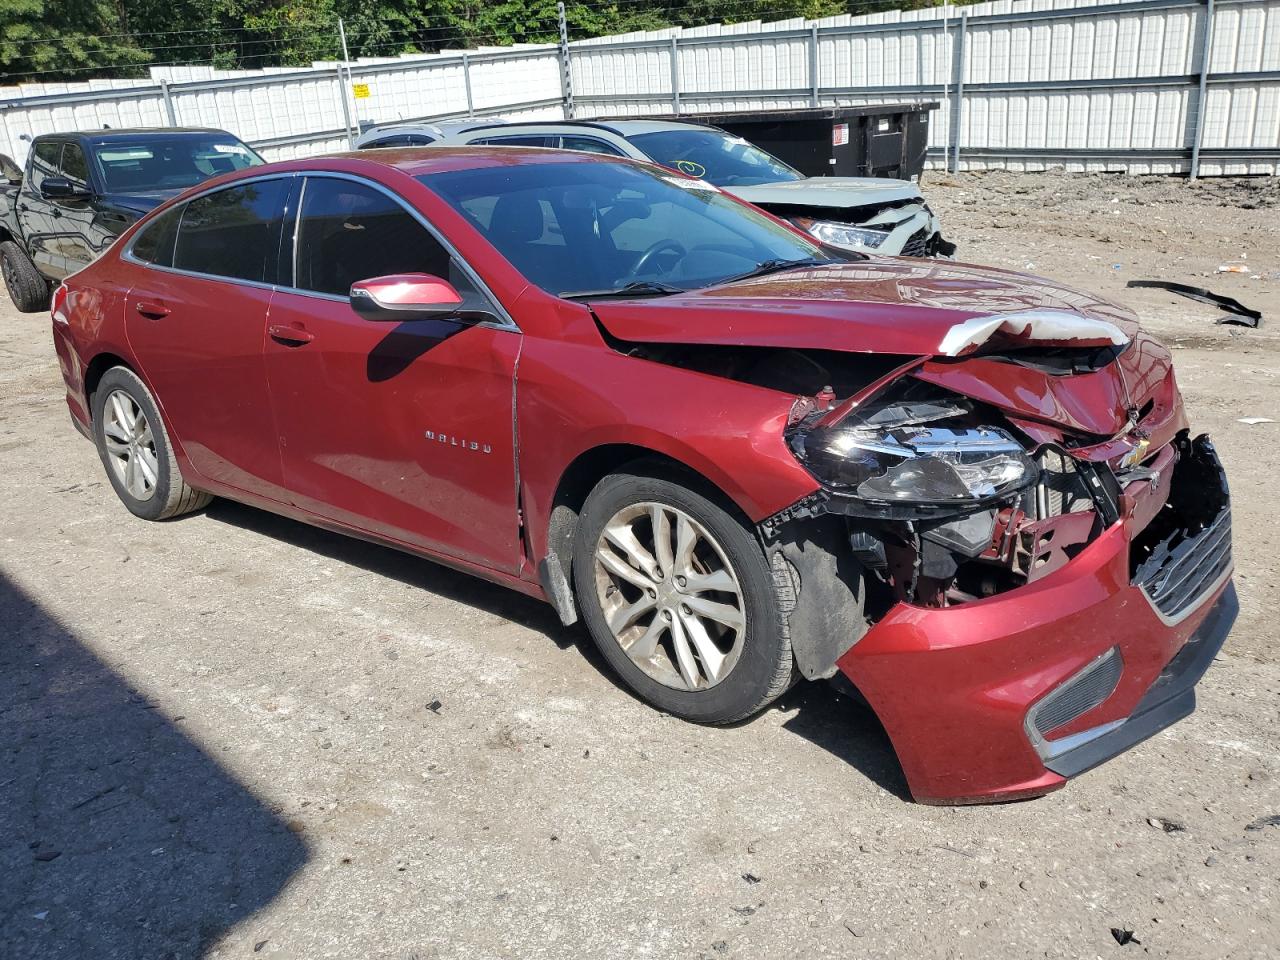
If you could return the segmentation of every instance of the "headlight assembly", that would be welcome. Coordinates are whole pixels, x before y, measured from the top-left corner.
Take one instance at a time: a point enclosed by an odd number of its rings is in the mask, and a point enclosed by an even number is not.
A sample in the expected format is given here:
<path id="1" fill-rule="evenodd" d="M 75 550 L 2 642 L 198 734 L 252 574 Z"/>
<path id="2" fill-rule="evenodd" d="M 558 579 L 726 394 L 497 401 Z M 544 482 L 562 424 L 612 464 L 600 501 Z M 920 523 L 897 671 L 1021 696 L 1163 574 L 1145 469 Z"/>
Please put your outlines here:
<path id="1" fill-rule="evenodd" d="M 855 251 L 873 250 L 881 246 L 889 236 L 889 231 L 855 226 L 849 224 L 803 218 L 798 218 L 794 222 L 808 233 L 823 243 L 833 247 Z"/>
<path id="2" fill-rule="evenodd" d="M 1018 441 L 1002 428 L 976 423 L 966 400 L 944 398 L 876 404 L 872 402 L 832 425 L 806 427 L 801 423 L 790 434 L 790 444 L 796 456 L 823 486 L 838 496 L 865 503 L 870 513 L 876 506 L 894 508 L 896 515 L 930 517 L 945 511 L 977 507 L 1034 483 L 1039 472 Z"/>

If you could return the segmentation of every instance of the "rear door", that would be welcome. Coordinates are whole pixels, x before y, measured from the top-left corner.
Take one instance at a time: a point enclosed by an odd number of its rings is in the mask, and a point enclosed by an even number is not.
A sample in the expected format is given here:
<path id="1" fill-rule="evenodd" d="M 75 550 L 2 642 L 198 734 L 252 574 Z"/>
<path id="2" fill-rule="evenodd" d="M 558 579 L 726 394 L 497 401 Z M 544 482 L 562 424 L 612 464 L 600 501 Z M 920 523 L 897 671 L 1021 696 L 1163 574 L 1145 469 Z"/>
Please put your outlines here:
<path id="1" fill-rule="evenodd" d="M 192 466 L 205 478 L 260 496 L 282 500 L 280 457 L 266 379 L 263 351 L 268 311 L 277 274 L 285 210 L 295 177 L 259 178 L 207 193 L 165 213 L 137 235 L 126 256 L 149 267 L 129 292 L 126 309 L 126 331 L 131 346 Z"/>
<path id="2" fill-rule="evenodd" d="M 521 335 L 481 289 L 479 281 L 397 196 L 370 182 L 343 176 L 307 176 L 296 231 L 293 290 L 280 289 L 272 303 L 266 352 L 268 377 L 278 424 L 285 482 L 297 506 L 337 522 L 434 552 L 505 571 L 517 571 L 520 564 L 514 442 L 514 375 Z M 493 317 L 484 323 L 437 319 L 382 324 L 363 319 L 350 308 L 348 290 L 355 281 L 399 273 L 427 273 L 448 279 L 463 294 L 466 305 Z"/>

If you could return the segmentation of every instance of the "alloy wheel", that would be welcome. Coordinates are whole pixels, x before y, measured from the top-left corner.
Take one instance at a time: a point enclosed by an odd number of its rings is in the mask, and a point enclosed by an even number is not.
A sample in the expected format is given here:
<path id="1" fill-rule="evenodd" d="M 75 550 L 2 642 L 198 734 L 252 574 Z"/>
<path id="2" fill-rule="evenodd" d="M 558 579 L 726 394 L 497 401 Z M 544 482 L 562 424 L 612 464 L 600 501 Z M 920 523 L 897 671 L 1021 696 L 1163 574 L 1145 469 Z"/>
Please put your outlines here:
<path id="1" fill-rule="evenodd" d="M 104 440 L 110 464 L 117 478 L 131 496 L 140 501 L 146 501 L 155 494 L 159 470 L 157 452 L 151 426 L 138 403 L 124 390 L 115 390 L 107 398 L 103 408 L 103 422 Z"/>
<path id="2" fill-rule="evenodd" d="M 594 572 L 598 598 L 608 627 L 619 646 L 646 675 L 669 687 L 693 692 L 718 685 L 732 671 L 743 649 L 746 628 L 745 605 L 739 580 L 722 547 L 702 524 L 680 509 L 656 502 L 641 502 L 620 509 L 605 526 L 596 544 Z"/>

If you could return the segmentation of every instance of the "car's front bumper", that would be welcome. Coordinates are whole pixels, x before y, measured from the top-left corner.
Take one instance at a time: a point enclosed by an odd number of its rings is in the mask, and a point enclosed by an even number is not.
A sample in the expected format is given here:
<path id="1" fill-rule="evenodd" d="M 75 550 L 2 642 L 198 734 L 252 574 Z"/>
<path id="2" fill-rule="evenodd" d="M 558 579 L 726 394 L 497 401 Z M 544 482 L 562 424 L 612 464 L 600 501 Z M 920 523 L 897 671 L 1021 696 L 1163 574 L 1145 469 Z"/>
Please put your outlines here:
<path id="1" fill-rule="evenodd" d="M 1199 587 L 1173 617 L 1157 606 L 1162 596 L 1134 581 L 1129 556 L 1134 531 L 1124 520 L 1113 524 L 1067 564 L 1045 578 L 1003 594 L 943 609 L 898 604 L 839 659 L 838 666 L 872 705 L 890 736 L 915 799 L 930 803 L 990 802 L 1043 794 L 1149 737 L 1192 712 L 1195 702 L 1194 688 L 1227 636 L 1239 608 L 1230 576 L 1229 508 L 1224 510 L 1225 531 L 1204 530 L 1204 551 L 1169 567 L 1177 579 L 1198 563 Z M 1056 696 L 1080 702 L 1061 714 L 1063 721 L 1036 730 L 1036 711 Z M 1116 666 L 1095 699 L 1071 685 L 1102 663 Z"/>

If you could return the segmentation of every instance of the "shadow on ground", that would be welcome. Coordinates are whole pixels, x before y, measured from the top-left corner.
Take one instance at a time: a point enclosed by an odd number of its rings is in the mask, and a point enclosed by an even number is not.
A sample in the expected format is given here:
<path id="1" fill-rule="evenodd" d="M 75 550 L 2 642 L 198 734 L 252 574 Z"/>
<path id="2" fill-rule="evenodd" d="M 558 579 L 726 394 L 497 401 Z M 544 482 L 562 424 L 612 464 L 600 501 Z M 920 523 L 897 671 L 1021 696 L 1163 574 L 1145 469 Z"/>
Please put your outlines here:
<path id="1" fill-rule="evenodd" d="M 223 933 L 270 902 L 308 858 L 307 848 L 269 809 L 183 732 L 181 718 L 165 716 L 5 577 L 0 575 L 0 750 L 0 957 L 10 960 L 69 958 L 197 958 Z"/>
<path id="2" fill-rule="evenodd" d="M 549 605 L 468 574 L 409 556 L 394 550 L 226 500 L 215 500 L 206 513 L 212 519 L 261 534 L 427 591 L 438 596 L 498 615 L 546 636 L 562 650 L 576 645 L 590 666 L 625 693 L 632 695 L 605 661 L 581 624 L 565 628 Z M 792 688 L 778 703 L 778 708 L 792 715 L 783 724 L 788 731 L 810 741 L 859 770 L 875 784 L 905 800 L 911 798 L 889 738 L 871 710 L 837 694 L 827 682 L 801 683 Z"/>
<path id="3" fill-rule="evenodd" d="M 216 499 L 204 512 L 212 520 L 269 537 L 431 593 L 445 599 L 477 608 L 520 624 L 547 637 L 563 650 L 573 646 L 580 640 L 578 628 L 565 628 L 548 604 L 466 573 L 371 542 L 320 528 L 276 514 L 224 499 Z"/>

